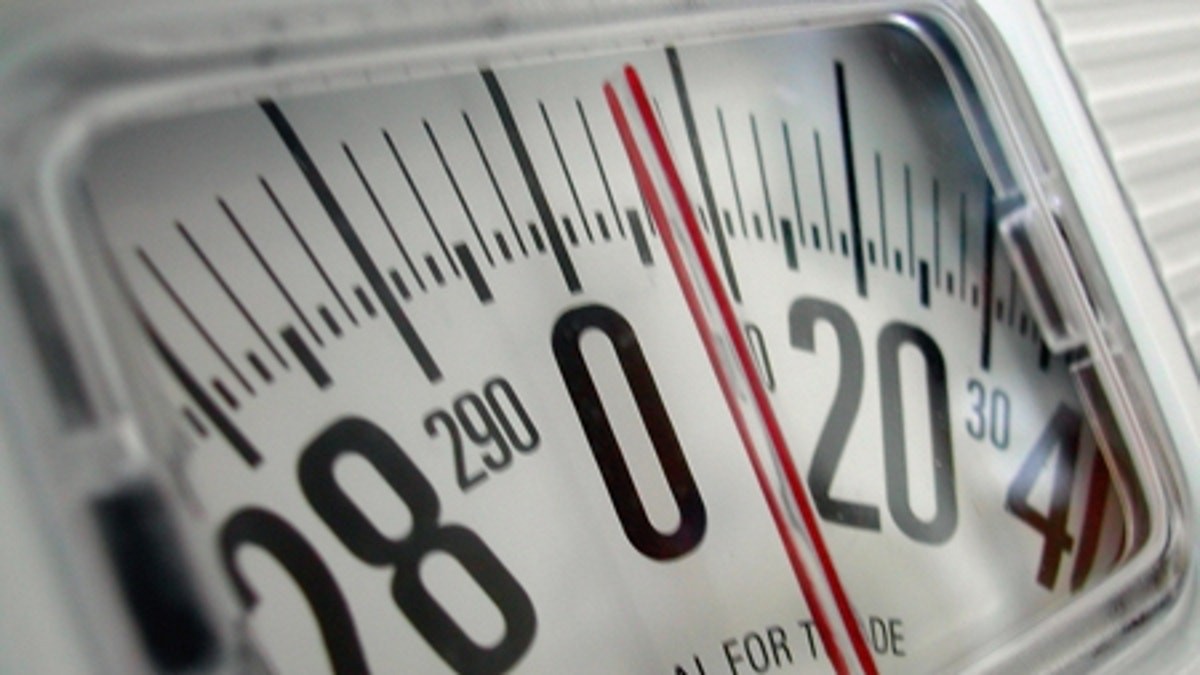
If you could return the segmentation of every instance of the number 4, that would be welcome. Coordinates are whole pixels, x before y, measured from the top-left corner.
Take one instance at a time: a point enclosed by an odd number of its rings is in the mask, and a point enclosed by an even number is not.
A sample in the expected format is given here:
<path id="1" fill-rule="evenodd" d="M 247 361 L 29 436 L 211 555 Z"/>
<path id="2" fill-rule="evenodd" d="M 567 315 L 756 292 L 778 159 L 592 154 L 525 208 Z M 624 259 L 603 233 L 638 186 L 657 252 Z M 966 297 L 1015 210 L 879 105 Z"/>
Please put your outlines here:
<path id="1" fill-rule="evenodd" d="M 1018 518 L 1043 535 L 1044 541 L 1037 577 L 1038 583 L 1049 589 L 1054 589 L 1064 553 L 1071 552 L 1075 542 L 1068 531 L 1069 510 L 1083 430 L 1083 419 L 1078 413 L 1061 404 L 1023 462 L 1007 492 L 1006 507 Z M 1103 502 L 1091 504 L 1106 495 L 1107 485 L 1107 472 L 1099 457 L 1093 463 L 1088 509 L 1082 529 L 1084 541 L 1078 554 L 1071 584 L 1073 590 L 1081 586 L 1094 560 L 1096 539 L 1102 526 Z M 1049 508 L 1044 512 L 1037 511 L 1028 500 L 1039 478 L 1045 470 L 1051 456 L 1055 456 Z"/>

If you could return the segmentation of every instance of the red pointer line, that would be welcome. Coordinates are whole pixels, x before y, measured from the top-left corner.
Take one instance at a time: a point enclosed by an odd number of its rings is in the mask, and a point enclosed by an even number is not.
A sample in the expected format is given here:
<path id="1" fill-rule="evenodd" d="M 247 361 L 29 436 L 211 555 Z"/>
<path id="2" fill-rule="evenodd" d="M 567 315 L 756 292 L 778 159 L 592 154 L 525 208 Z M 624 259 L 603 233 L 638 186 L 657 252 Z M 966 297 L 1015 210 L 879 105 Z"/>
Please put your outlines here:
<path id="1" fill-rule="evenodd" d="M 809 537 L 860 665 L 870 675 L 878 673 L 873 659 L 818 528 L 807 493 L 801 481 L 760 379 L 756 377 L 749 349 L 739 330 L 733 308 L 703 240 L 699 225 L 689 206 L 690 202 L 636 71 L 632 66 L 625 66 L 624 74 L 643 122 L 701 265 L 705 280 L 714 296 L 725 327 L 747 380 L 788 486 L 799 508 L 804 527 Z M 752 467 L 832 665 L 840 673 L 850 672 L 816 592 L 756 453 L 730 381 L 720 365 L 716 344 L 705 324 L 699 298 L 687 274 L 679 247 L 666 216 L 660 197 L 634 141 L 632 131 L 612 85 L 606 82 L 604 92 L 637 180 L 662 234 L 665 247 L 729 406 Z"/>
<path id="2" fill-rule="evenodd" d="M 736 395 L 720 364 L 716 345 L 711 333 L 703 323 L 700 301 L 685 270 L 680 250 L 669 225 L 658 193 L 652 182 L 640 153 L 634 143 L 631 129 L 611 84 L 605 84 L 604 92 L 640 188 L 653 218 L 658 223 L 665 247 L 708 356 L 715 372 L 723 395 L 729 407 L 753 471 L 804 597 L 809 608 L 823 645 L 836 671 L 842 674 L 849 672 L 840 647 L 833 638 L 828 618 L 821 603 L 816 596 L 812 580 L 789 532 L 780 506 L 774 496 L 759 458 L 754 451 L 745 420 L 734 402 Z"/>

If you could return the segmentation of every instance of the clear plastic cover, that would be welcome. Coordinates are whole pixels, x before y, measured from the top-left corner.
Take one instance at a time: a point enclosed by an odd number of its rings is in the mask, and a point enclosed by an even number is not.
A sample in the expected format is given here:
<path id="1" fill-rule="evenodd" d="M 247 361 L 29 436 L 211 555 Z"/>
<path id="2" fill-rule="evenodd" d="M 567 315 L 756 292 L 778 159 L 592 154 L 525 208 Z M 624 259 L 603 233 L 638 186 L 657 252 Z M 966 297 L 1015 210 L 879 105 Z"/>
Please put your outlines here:
<path id="1" fill-rule="evenodd" d="M 985 5 L 865 2 L 693 7 L 642 5 L 431 7 L 280 8 L 264 5 L 113 12 L 106 30 L 84 36 L 61 18 L 0 82 L 20 103 L 0 123 L 11 156 L 0 192 L 5 279 L 3 412 L 8 449 L 20 458 L 97 662 L 110 671 L 269 668 L 288 671 L 321 662 L 336 670 L 765 672 L 772 669 L 908 672 L 1088 667 L 1151 627 L 1183 587 L 1189 542 L 1172 447 L 1099 259 Z M 634 71 L 642 94 L 605 92 Z M 671 263 L 689 256 L 703 268 L 698 277 Z"/>

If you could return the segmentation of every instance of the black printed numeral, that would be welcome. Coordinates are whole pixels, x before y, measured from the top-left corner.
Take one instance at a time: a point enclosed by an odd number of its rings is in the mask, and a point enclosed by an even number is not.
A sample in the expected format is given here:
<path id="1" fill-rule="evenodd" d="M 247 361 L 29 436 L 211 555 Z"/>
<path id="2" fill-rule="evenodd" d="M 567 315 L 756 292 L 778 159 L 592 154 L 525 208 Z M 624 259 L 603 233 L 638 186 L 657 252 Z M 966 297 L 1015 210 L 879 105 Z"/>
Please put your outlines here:
<path id="1" fill-rule="evenodd" d="M 449 409 L 437 409 L 425 416 L 424 427 L 430 438 L 436 438 L 444 431 L 449 440 L 454 457 L 456 479 L 461 490 L 465 492 L 483 483 L 490 473 L 500 472 L 510 466 L 514 457 L 514 451 L 527 454 L 535 451 L 540 442 L 540 434 L 511 384 L 503 378 L 496 377 L 483 384 L 482 395 L 467 392 L 457 397 Z"/>
<path id="2" fill-rule="evenodd" d="M 432 485 L 395 441 L 382 429 L 368 421 L 351 417 L 334 422 L 305 449 L 299 461 L 299 478 L 303 492 L 315 511 L 348 550 L 368 565 L 393 568 L 392 599 L 414 627 L 445 662 L 459 673 L 488 673 L 505 671 L 514 665 L 529 648 L 537 628 L 533 605 L 522 587 L 490 549 L 473 531 L 460 525 L 439 523 L 441 505 Z M 490 599 L 504 620 L 504 636 L 492 646 L 477 644 L 427 589 L 420 574 L 421 563 L 434 553 L 442 553 L 453 559 Z M 335 462 L 350 454 L 365 459 L 408 508 L 412 526 L 404 537 L 393 539 L 380 532 L 333 475 Z"/>
<path id="3" fill-rule="evenodd" d="M 987 440 L 994 447 L 1000 451 L 1008 448 L 1010 437 L 1011 413 L 1011 404 L 1008 394 L 998 387 L 988 389 L 985 384 L 976 379 L 970 379 L 966 388 L 971 399 L 969 406 L 970 411 L 966 421 L 966 430 L 971 437 L 979 441 Z"/>
<path id="4" fill-rule="evenodd" d="M 1105 506 L 1111 482 L 1108 466 L 1096 447 L 1096 443 L 1082 416 L 1061 403 L 1022 463 L 1007 491 L 1005 505 L 1012 514 L 1041 535 L 1043 543 L 1037 574 L 1038 583 L 1048 589 L 1053 589 L 1057 583 L 1064 556 L 1073 552 L 1074 558 L 1070 581 L 1070 590 L 1077 591 L 1084 585 L 1096 561 L 1099 542 L 1105 527 Z M 1087 482 L 1083 516 L 1080 523 L 1078 545 L 1068 528 L 1071 517 L 1072 496 L 1076 482 Z M 1051 481 L 1049 503 L 1040 510 L 1030 502 L 1038 482 L 1048 473 Z M 1086 475 L 1079 469 L 1082 456 L 1093 455 Z"/>
<path id="5" fill-rule="evenodd" d="M 958 517 L 944 357 L 934 339 L 916 326 L 895 322 L 885 325 L 878 338 L 877 347 L 880 376 L 883 454 L 888 508 L 895 523 L 912 540 L 930 545 L 947 541 L 955 531 Z M 801 298 L 793 303 L 789 316 L 791 343 L 797 349 L 816 353 L 815 328 L 819 321 L 827 323 L 835 330 L 839 359 L 839 379 L 833 405 L 820 434 L 808 476 L 808 484 L 819 513 L 826 520 L 870 530 L 880 530 L 879 508 L 833 497 L 831 489 L 857 415 L 864 390 L 864 360 L 861 338 L 851 315 L 836 304 L 813 298 Z M 900 349 L 906 345 L 915 348 L 924 360 L 929 415 L 935 512 L 929 520 L 920 519 L 912 509 L 908 481 L 908 458 L 899 359 Z"/>
<path id="6" fill-rule="evenodd" d="M 565 312 L 555 325 L 552 340 L 555 357 L 621 525 L 629 542 L 645 556 L 658 560 L 678 558 L 695 549 L 703 538 L 707 523 L 705 506 L 637 337 L 627 320 L 611 308 L 599 305 L 589 305 Z M 597 329 L 607 337 L 615 352 L 666 479 L 680 517 L 678 527 L 672 532 L 660 532 L 650 521 L 598 392 L 580 344 L 581 335 L 588 329 Z"/>
<path id="7" fill-rule="evenodd" d="M 223 526 L 219 536 L 222 559 L 226 573 L 232 580 L 240 602 L 248 611 L 258 604 L 259 598 L 236 563 L 236 554 L 244 547 L 252 546 L 269 554 L 287 573 L 299 588 L 317 621 L 332 670 L 339 675 L 350 675 L 368 672 L 356 626 L 346 601 L 329 570 L 312 546 L 288 523 L 276 514 L 261 508 L 246 508 L 233 515 Z"/>

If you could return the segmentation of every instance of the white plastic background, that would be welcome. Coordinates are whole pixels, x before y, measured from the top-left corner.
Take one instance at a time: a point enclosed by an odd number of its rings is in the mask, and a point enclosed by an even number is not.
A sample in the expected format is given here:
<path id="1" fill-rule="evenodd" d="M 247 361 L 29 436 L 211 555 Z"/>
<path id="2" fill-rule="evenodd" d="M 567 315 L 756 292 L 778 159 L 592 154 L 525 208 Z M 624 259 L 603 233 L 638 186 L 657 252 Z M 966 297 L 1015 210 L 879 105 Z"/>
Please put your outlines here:
<path id="1" fill-rule="evenodd" d="M 1195 385 L 1200 369 L 1200 3 L 1191 0 L 1038 0 L 1109 162 L 1191 356 L 1191 372 L 1171 372 L 1149 367 L 1156 386 L 1167 398 L 1163 409 L 1176 433 L 1196 424 Z M 1199 613 L 1195 596 L 1195 564 L 1193 560 L 1193 582 L 1172 614 L 1167 631 L 1109 662 L 1103 672 L 1197 672 L 1200 656 L 1194 646 Z M 1186 440 L 1179 448 L 1180 466 L 1195 498 L 1199 448 Z M 1163 348 L 1154 360 L 1173 362 L 1171 340 L 1145 341 Z M 1192 503 L 1191 518 L 1200 513 Z M 1154 310 L 1147 308 L 1147 318 L 1154 318 Z M 1118 223 L 1127 216 L 1116 214 Z"/>
<path id="2" fill-rule="evenodd" d="M 1134 2 L 1110 0 L 1043 0 L 1044 7 L 1088 107 L 1149 248 L 1190 347 L 1194 363 L 1200 364 L 1200 4 L 1191 0 L 1155 0 Z"/>

